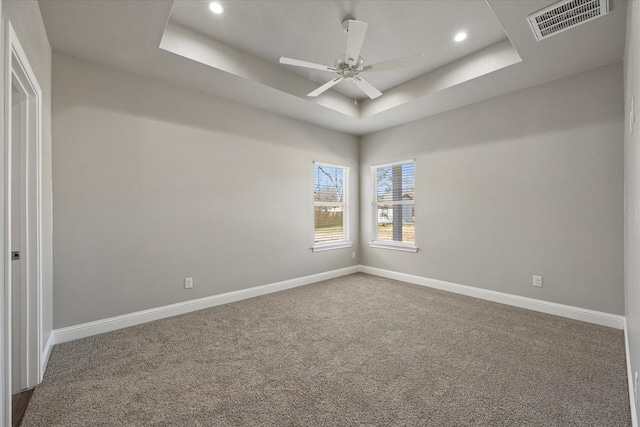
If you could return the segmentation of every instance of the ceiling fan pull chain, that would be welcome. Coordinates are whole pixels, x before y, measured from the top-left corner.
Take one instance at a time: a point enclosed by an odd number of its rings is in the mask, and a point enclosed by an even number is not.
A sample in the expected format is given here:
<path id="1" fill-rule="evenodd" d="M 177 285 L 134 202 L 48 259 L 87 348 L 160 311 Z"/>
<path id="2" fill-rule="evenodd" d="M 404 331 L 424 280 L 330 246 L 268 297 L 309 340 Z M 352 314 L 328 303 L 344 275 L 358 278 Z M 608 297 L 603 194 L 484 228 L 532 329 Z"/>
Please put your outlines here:
<path id="1" fill-rule="evenodd" d="M 354 85 L 354 105 L 357 105 L 357 87 L 356 78 L 353 79 Z"/>

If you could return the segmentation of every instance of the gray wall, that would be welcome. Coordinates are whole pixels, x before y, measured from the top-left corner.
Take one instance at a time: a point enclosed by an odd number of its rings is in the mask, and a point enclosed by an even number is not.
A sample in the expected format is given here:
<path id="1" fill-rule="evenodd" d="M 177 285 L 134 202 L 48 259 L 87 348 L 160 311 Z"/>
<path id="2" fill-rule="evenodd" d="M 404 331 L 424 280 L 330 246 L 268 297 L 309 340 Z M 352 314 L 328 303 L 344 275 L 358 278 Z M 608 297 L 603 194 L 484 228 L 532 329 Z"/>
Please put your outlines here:
<path id="1" fill-rule="evenodd" d="M 27 0 L 23 1 L 3 1 L 3 16 L 10 21 L 23 48 L 42 91 L 42 202 L 43 228 L 42 233 L 43 267 L 42 275 L 43 285 L 42 305 L 43 315 L 43 346 L 47 341 L 53 328 L 53 311 L 52 236 L 52 208 L 51 115 L 51 50 L 37 1 Z"/>
<path id="2" fill-rule="evenodd" d="M 622 315 L 624 311 L 623 256 L 623 146 L 622 63 L 617 63 L 563 79 L 502 96 L 463 108 L 363 137 L 361 145 L 361 206 L 362 264 L 369 266 Z M 416 242 L 420 250 L 416 254 L 371 248 L 365 243 L 372 239 L 371 187 L 370 166 L 415 157 L 416 173 Z M 543 275 L 543 288 L 532 288 L 532 275 Z"/>
<path id="3" fill-rule="evenodd" d="M 625 153 L 625 285 L 626 318 L 629 343 L 631 372 L 635 374 L 640 368 L 640 217 L 640 70 L 640 1 L 628 1 L 627 12 L 627 37 L 626 41 L 624 81 L 625 85 L 625 125 L 624 129 Z M 633 134 L 629 130 L 629 115 L 632 96 L 635 96 L 635 115 L 636 121 Z"/>
<path id="4" fill-rule="evenodd" d="M 59 54 L 53 54 L 54 217 L 54 328 L 59 328 L 187 300 L 313 274 L 358 264 L 350 255 L 358 249 L 358 138 L 260 111 Z M 313 253 L 313 160 L 348 166 L 352 169 L 350 188 L 353 202 L 350 207 L 353 248 Z M 194 290 L 183 289 L 184 277 L 195 278 Z"/>

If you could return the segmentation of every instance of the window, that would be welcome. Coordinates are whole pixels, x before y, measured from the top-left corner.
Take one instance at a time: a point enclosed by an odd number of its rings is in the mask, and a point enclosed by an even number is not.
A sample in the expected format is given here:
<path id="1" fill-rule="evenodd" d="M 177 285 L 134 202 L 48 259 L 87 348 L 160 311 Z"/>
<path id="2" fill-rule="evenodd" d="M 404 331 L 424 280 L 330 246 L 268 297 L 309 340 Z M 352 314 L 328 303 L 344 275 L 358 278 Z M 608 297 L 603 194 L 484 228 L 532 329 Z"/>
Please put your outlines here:
<path id="1" fill-rule="evenodd" d="M 348 168 L 334 165 L 314 163 L 314 251 L 350 247 L 347 218 L 348 214 L 347 208 Z"/>
<path id="2" fill-rule="evenodd" d="M 416 252 L 414 229 L 415 219 L 415 189 L 414 160 L 376 166 L 372 168 L 374 183 L 374 227 L 373 240 L 369 246 Z"/>

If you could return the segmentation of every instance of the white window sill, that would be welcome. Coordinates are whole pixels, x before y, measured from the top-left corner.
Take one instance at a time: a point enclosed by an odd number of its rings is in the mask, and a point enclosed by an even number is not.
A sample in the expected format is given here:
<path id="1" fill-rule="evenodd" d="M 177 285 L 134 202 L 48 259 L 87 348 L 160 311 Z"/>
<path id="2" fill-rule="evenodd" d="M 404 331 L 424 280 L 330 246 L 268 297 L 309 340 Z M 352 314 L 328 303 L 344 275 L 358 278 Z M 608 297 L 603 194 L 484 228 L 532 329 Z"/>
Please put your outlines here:
<path id="1" fill-rule="evenodd" d="M 352 247 L 352 242 L 346 241 L 339 241 L 341 242 L 320 243 L 315 245 L 311 248 L 313 252 L 316 252 L 332 250 Z"/>
<path id="2" fill-rule="evenodd" d="M 386 241 L 373 241 L 369 243 L 370 248 L 375 248 L 392 250 L 410 252 L 414 253 L 418 251 L 418 247 L 412 244 L 400 243 L 394 243 Z"/>

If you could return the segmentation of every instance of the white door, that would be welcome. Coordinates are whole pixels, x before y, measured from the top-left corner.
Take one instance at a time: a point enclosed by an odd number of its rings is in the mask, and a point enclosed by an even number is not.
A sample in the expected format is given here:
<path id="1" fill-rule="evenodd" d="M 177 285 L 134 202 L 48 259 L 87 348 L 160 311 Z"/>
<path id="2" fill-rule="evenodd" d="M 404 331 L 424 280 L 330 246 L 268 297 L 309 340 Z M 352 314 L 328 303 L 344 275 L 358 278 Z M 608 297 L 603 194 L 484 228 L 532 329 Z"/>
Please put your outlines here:
<path id="1" fill-rule="evenodd" d="M 24 212 L 22 197 L 24 193 L 24 184 L 22 163 L 26 141 L 26 104 L 27 96 L 15 83 L 12 87 L 11 142 L 11 158 L 10 162 L 11 172 L 11 237 L 11 249 L 12 253 L 11 274 L 12 297 L 11 301 L 12 311 L 12 329 L 11 333 L 12 347 L 12 394 L 15 394 L 27 388 L 26 379 L 26 346 L 27 340 L 25 324 L 26 308 L 26 283 L 22 280 L 21 271 L 20 250 L 24 245 L 24 235 L 22 231 Z"/>
<path id="2" fill-rule="evenodd" d="M 0 306 L 0 336 L 2 356 L 0 360 L 0 425 L 11 425 L 11 394 L 34 386 L 42 380 L 43 367 L 41 363 L 43 346 L 42 335 L 41 297 L 42 293 L 41 204 L 41 127 L 42 93 L 24 52 L 9 21 L 4 20 L 4 83 L 3 90 L 4 98 L 3 155 L 1 177 L 4 181 L 0 190 L 4 190 L 2 215 L 4 219 L 2 257 L 0 268 L 3 272 Z M 19 252 L 19 260 L 12 260 L 12 252 Z"/>

